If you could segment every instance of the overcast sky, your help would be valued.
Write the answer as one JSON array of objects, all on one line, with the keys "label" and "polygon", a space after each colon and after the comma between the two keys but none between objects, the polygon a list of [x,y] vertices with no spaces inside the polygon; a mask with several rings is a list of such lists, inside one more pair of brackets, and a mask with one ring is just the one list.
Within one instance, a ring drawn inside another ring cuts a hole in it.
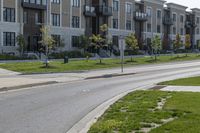
[{"label": "overcast sky", "polygon": [[167,0],[167,2],[171,2],[179,4],[186,6],[190,8],[200,8],[200,0]]}]

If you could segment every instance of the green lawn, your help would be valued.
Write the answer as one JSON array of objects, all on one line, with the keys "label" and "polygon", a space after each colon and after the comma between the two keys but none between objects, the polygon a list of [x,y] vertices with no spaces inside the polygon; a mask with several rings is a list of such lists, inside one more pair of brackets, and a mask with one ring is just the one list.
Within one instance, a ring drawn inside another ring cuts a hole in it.
[{"label": "green lawn", "polygon": [[[118,59],[104,59],[103,62],[103,64],[99,64],[99,60],[90,60],[87,62],[86,60],[78,61],[71,61],[67,64],[63,64],[63,62],[56,61],[52,62],[50,62],[50,66],[49,68],[45,68],[43,63],[42,62],[38,62],[20,63],[12,63],[0,64],[0,68],[4,68],[10,70],[25,73],[38,73],[57,72],[63,72],[72,71],[87,70],[100,69],[107,68],[120,67],[120,60]],[[171,57],[172,56],[160,56],[156,62],[155,63],[154,58],[148,56],[148,57],[135,58],[134,62],[130,62],[130,59],[126,59],[125,62],[125,66],[129,66],[145,64],[160,63],[176,61],[180,61],[191,60],[200,59],[200,56],[198,56],[195,54],[189,54],[189,56],[187,58],[184,53],[184,55],[180,55],[179,57],[175,56]]]},{"label": "green lawn", "polygon": [[185,78],[174,80],[163,82],[158,84],[161,85],[167,85],[182,86],[200,86],[200,77],[191,77],[189,78]]},{"label": "green lawn", "polygon": [[[146,128],[150,129],[150,133],[200,133],[200,127],[199,125],[200,121],[200,93],[182,92],[172,92],[150,91],[137,91],[132,93],[131,93],[126,96],[118,101],[110,107],[98,121],[90,128],[89,133],[122,133],[143,132]],[[163,107],[164,108],[156,109],[158,103],[163,99],[167,99]],[[158,125],[158,127],[153,129],[153,125]],[[171,121],[163,121],[171,119]]]}]

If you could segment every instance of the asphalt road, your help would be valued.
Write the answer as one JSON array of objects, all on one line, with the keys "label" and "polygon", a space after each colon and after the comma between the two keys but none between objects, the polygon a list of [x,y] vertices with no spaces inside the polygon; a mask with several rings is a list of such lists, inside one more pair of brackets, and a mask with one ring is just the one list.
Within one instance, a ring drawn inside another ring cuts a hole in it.
[{"label": "asphalt road", "polygon": [[200,62],[195,61],[193,62],[186,62],[177,64],[173,63],[168,64],[151,66],[151,70],[148,66],[138,66],[136,70],[136,74],[134,75],[119,77],[98,79],[86,80],[74,81],[76,82],[58,84],[40,87],[35,87],[30,89],[26,89],[18,91],[2,93],[0,95],[0,133],[65,133],[76,123],[82,118],[95,108],[102,103],[123,92],[129,90],[148,85],[154,84],[162,81],[184,77],[196,75],[200,75]]}]

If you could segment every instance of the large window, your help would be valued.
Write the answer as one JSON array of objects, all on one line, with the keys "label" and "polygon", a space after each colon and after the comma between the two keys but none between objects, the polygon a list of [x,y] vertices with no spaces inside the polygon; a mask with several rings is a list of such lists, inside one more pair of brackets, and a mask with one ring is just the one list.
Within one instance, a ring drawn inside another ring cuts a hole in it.
[{"label": "large window", "polygon": [[3,32],[3,45],[6,46],[15,46],[15,39],[16,41],[15,36],[15,32]]},{"label": "large window", "polygon": [[150,18],[152,13],[151,11],[151,8],[149,8],[151,7],[147,8],[147,14]]},{"label": "large window", "polygon": [[118,29],[118,19],[113,19],[113,27],[114,29]]},{"label": "large window", "polygon": [[61,36],[59,35],[53,34],[52,36],[53,40],[54,38],[55,44],[57,47],[61,46]]},{"label": "large window", "polygon": [[184,16],[182,15],[180,15],[180,22],[183,23],[184,21]]},{"label": "large window", "polygon": [[60,26],[60,14],[52,14],[52,25],[55,26]]},{"label": "large window", "polygon": [[72,27],[75,28],[79,28],[80,26],[80,18],[77,16],[72,16]]},{"label": "large window", "polygon": [[149,22],[147,25],[147,32],[151,32],[151,24]]},{"label": "large window", "polygon": [[176,18],[177,20],[176,15],[176,14],[173,14],[173,21],[176,22]]},{"label": "large window", "polygon": [[26,24],[28,23],[28,12],[24,11],[23,14],[23,23]]},{"label": "large window", "polygon": [[[45,5],[46,5],[46,0],[23,0],[23,2],[34,4],[42,5],[40,4]],[[60,1],[58,0],[51,0],[52,2],[55,1]]]},{"label": "large window", "polygon": [[173,27],[173,34],[176,35],[176,27]]},{"label": "large window", "polygon": [[159,25],[157,25],[157,33],[161,33],[161,26]]},{"label": "large window", "polygon": [[119,1],[117,0],[113,0],[113,11],[119,11]]},{"label": "large window", "polygon": [[161,10],[157,10],[157,18],[160,19],[161,19]]},{"label": "large window", "polygon": [[126,30],[131,30],[131,20],[127,20],[126,23]]},{"label": "large window", "polygon": [[3,15],[5,23],[6,22],[15,22],[15,8],[4,8]]},{"label": "large window", "polygon": [[80,45],[79,40],[79,36],[72,36],[72,47],[79,47]]},{"label": "large window", "polygon": [[180,28],[180,34],[183,35],[184,35],[184,29],[182,28]]},{"label": "large window", "polygon": [[131,14],[131,4],[130,3],[126,3],[126,13]]},{"label": "large window", "polygon": [[80,0],[72,0],[72,6],[75,7],[80,7]]}]

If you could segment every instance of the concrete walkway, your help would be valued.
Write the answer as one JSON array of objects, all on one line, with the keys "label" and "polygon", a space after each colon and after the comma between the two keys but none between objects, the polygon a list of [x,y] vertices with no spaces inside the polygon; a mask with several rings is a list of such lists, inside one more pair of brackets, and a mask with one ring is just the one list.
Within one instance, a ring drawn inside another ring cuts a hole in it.
[{"label": "concrete walkway", "polygon": [[171,91],[182,92],[180,91],[187,92],[200,92],[200,86],[168,86],[160,90],[165,91]]}]

